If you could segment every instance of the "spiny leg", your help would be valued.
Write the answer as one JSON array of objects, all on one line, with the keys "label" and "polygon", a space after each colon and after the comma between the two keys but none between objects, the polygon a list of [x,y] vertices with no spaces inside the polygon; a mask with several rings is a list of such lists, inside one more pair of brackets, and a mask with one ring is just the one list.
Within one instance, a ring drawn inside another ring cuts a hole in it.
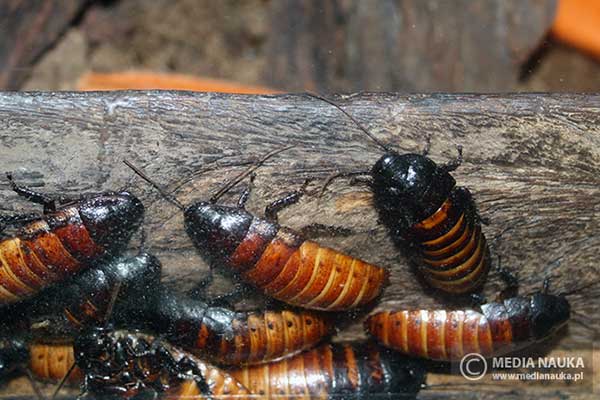
[{"label": "spiny leg", "polygon": [[367,170],[362,170],[360,171],[352,171],[338,172],[331,175],[327,177],[320,190],[318,197],[322,197],[325,191],[332,181],[339,178],[347,177],[353,178],[361,176],[370,176],[371,171]]},{"label": "spiny leg", "polygon": [[40,215],[37,213],[24,213],[26,214],[8,215],[0,215],[0,232],[4,231],[8,226],[18,227],[26,224],[38,219],[40,219]]},{"label": "spiny leg", "polygon": [[14,181],[12,174],[8,173],[7,172],[6,176],[9,181],[12,190],[19,195],[34,203],[43,205],[44,209],[44,212],[50,212],[55,211],[56,207],[56,203],[55,199],[50,196],[36,191],[28,187],[19,185]]},{"label": "spiny leg", "polygon": [[440,168],[446,172],[451,172],[455,170],[462,164],[463,160],[463,149],[462,145],[458,145],[456,146],[458,154],[456,158],[445,164],[440,167]]},{"label": "spiny leg", "polygon": [[244,189],[240,195],[238,202],[237,207],[241,209],[245,208],[246,203],[249,199],[253,186],[254,181],[256,177],[256,173],[252,173],[250,176],[250,181],[249,183]]},{"label": "spiny leg", "polygon": [[498,262],[496,266],[496,271],[499,275],[501,279],[505,282],[506,286],[502,291],[501,296],[504,298],[512,297],[518,293],[519,282],[517,276],[513,272],[506,268],[502,266],[502,259],[500,255],[498,255]]},{"label": "spiny leg", "polygon": [[308,185],[312,179],[306,179],[302,186],[299,190],[292,192],[286,195],[282,198],[274,201],[265,207],[265,218],[275,222],[279,221],[278,220],[278,213],[285,208],[298,202],[302,196],[306,193],[306,189]]},{"label": "spiny leg", "polygon": [[44,213],[55,212],[58,204],[64,204],[81,200],[82,196],[75,196],[53,195],[45,194],[34,190],[26,186],[18,185],[14,180],[11,173],[7,173],[6,175],[9,181],[11,188],[14,192],[32,202],[43,206]]},{"label": "spiny leg", "polygon": [[329,237],[344,237],[349,236],[355,233],[353,229],[337,226],[333,226],[317,223],[312,224],[301,227],[300,232],[303,237],[310,238],[326,236]]},{"label": "spiny leg", "polygon": [[373,185],[373,178],[370,176],[353,176],[349,182],[350,185],[354,186],[362,184],[364,185],[371,186]]}]

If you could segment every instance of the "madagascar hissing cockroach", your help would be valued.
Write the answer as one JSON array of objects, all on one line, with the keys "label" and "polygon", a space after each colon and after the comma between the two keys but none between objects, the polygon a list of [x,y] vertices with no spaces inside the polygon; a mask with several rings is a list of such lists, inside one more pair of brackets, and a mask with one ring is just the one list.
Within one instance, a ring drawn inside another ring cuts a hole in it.
[{"label": "madagascar hissing cockroach", "polygon": [[232,398],[239,399],[248,394],[247,389],[229,374],[179,349],[160,339],[141,333],[96,327],[78,336],[74,344],[75,365],[80,369],[84,377],[83,392],[97,396],[112,396],[120,398],[129,398],[146,393],[164,396],[171,399],[188,398],[217,398],[221,399]]},{"label": "madagascar hissing cockroach", "polygon": [[[6,337],[0,339],[0,380],[4,379],[15,372],[25,372],[31,378],[39,381],[48,382],[56,382],[62,379],[73,364],[74,360],[72,343],[47,342],[47,343],[31,341],[23,336],[15,336],[10,338]],[[78,371],[73,371],[68,382],[71,384],[81,382],[81,376]],[[37,387],[34,385],[34,389],[37,393]]]},{"label": "madagascar hissing cockroach", "polygon": [[28,368],[33,378],[40,381],[50,383],[59,382],[67,376],[66,384],[73,385],[79,385],[83,377],[80,370],[76,368],[70,371],[75,361],[72,342],[31,342],[28,347],[29,356],[28,363]]},{"label": "madagascar hissing cockroach", "polygon": [[327,344],[277,362],[255,366],[250,366],[230,371],[233,377],[259,398],[322,399],[359,399],[410,398],[415,396],[423,386],[426,376],[425,367],[417,360],[411,360],[389,350],[367,343],[344,344]]},{"label": "madagascar hissing cockroach", "polygon": [[[44,216],[25,224],[16,235],[0,242],[0,260],[2,264],[0,271],[0,306],[18,302],[32,296],[42,289],[52,284],[65,279],[102,257],[116,256],[124,250],[132,234],[140,226],[144,213],[144,207],[136,197],[126,192],[112,192],[84,195],[76,199],[55,199],[27,188],[16,185],[8,175],[14,192],[34,202],[44,204]],[[25,221],[12,216],[3,218],[0,222],[21,223]]]},{"label": "madagascar hissing cockroach", "polygon": [[436,310],[386,311],[371,315],[365,322],[365,330],[382,345],[412,356],[436,360],[455,361],[470,353],[477,353],[489,358],[524,348],[550,336],[561,327],[566,324],[570,317],[570,306],[565,296],[548,294],[545,289],[530,296],[517,296],[481,305],[479,310]]},{"label": "madagascar hissing cockroach", "polygon": [[[51,288],[30,301],[17,307],[23,314],[29,314],[33,324],[42,325],[38,320],[47,317],[49,312],[60,313],[68,322],[64,328],[72,327],[78,329],[93,325],[101,325],[106,321],[109,305],[114,301],[113,318],[123,323],[137,317],[133,314],[145,314],[145,304],[154,304],[159,285],[162,266],[159,260],[153,255],[142,252],[136,256],[130,257],[121,257],[106,261],[97,266],[92,267],[82,273],[71,278],[59,286]],[[53,326],[43,327],[52,335]],[[114,299],[112,297],[118,285],[118,297]],[[59,326],[55,331],[60,332],[64,326]]]},{"label": "madagascar hissing cockroach", "polygon": [[200,300],[178,296],[164,289],[158,297],[156,304],[151,307],[145,319],[150,322],[152,330],[174,344],[221,364],[238,365],[261,363],[287,357],[314,346],[333,331],[333,325],[329,323],[325,317],[310,311],[261,311],[237,312],[221,307],[211,306]]},{"label": "madagascar hissing cockroach", "polygon": [[[185,207],[169,195],[131,164],[125,163],[184,211],[185,230],[195,245],[213,265],[226,265],[246,282],[263,291],[266,295],[289,304],[305,308],[330,311],[351,309],[371,302],[380,294],[388,278],[387,270],[321,245],[304,237],[300,232],[278,225],[277,214],[281,209],[298,201],[303,194],[303,190],[294,192],[268,205],[265,212],[266,218],[259,218],[246,211],[245,204],[249,196],[249,187],[242,193],[237,206],[225,206],[216,204],[217,200],[244,176],[250,174],[250,169],[233,180],[208,201],[199,201]],[[269,153],[252,168],[256,168],[282,149]]]},{"label": "madagascar hissing cockroach", "polygon": [[[450,173],[460,166],[462,159],[462,147],[458,147],[459,156],[448,164],[438,165],[427,156],[428,149],[422,154],[400,154],[378,140],[347,112],[331,100],[310,94],[334,106],[347,116],[370,138],[386,152],[370,170],[340,173],[329,178],[323,189],[335,178],[342,176],[366,176],[360,180],[369,186],[374,196],[374,204],[379,214],[379,219],[387,228],[392,239],[398,247],[410,253],[414,266],[428,285],[447,294],[460,294],[476,292],[483,285],[491,265],[490,254],[473,197],[466,187],[456,187],[456,182]],[[507,273],[503,271],[504,277],[509,278]]]}]

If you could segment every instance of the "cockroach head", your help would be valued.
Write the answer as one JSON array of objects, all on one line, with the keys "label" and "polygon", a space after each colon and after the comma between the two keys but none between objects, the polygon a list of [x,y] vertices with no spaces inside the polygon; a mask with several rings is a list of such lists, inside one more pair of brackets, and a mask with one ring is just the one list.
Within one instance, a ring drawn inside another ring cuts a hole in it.
[{"label": "cockroach head", "polygon": [[118,193],[103,193],[84,200],[79,207],[79,212],[84,223],[94,241],[106,249],[119,251],[128,243],[131,236],[139,227],[142,222],[144,214],[144,207],[140,200],[128,192],[120,192]]},{"label": "cockroach head", "polygon": [[210,255],[209,258],[220,259],[230,254],[237,246],[244,237],[252,221],[252,216],[242,208],[219,205],[211,202],[200,201],[189,206],[185,209],[184,216],[184,221],[186,232],[192,240],[197,248],[205,255]]},{"label": "cockroach head", "polygon": [[553,295],[540,292],[533,295],[531,301],[531,317],[533,333],[536,339],[542,339],[563,326],[570,319],[570,304],[564,296],[558,295]]}]

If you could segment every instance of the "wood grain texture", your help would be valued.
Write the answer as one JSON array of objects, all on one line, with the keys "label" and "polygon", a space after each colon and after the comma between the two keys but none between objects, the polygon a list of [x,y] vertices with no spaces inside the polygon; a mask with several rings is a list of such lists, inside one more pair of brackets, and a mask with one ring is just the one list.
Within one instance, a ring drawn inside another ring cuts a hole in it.
[{"label": "wood grain texture", "polygon": [[[430,0],[413,1],[409,0],[340,0],[325,2],[310,0],[284,0],[271,3],[272,33],[265,44],[271,68],[265,69],[265,81],[275,86],[296,90],[308,89],[324,91],[349,90],[389,90],[424,91],[435,90],[452,91],[505,90],[516,87],[521,67],[543,40],[554,18],[556,0],[511,0],[476,2],[465,0],[446,1]],[[290,76],[296,77],[295,83],[290,80]]]},{"label": "wood grain texture", "polygon": [[[74,193],[128,187],[146,203],[146,225],[150,250],[158,255],[164,265],[164,280],[182,291],[204,278],[207,267],[186,237],[180,212],[136,178],[121,161],[126,158],[144,169],[148,175],[167,186],[183,203],[206,197],[246,167],[241,165],[283,145],[296,144],[293,148],[270,160],[259,170],[248,209],[261,214],[267,202],[299,187],[306,177],[324,178],[338,169],[367,169],[382,154],[336,108],[305,95],[252,96],[177,92],[0,93],[0,160],[4,171],[13,171],[18,182],[52,192]],[[458,184],[470,187],[482,215],[491,221],[484,229],[493,253],[502,255],[502,265],[517,270],[523,294],[540,289],[544,278],[551,277],[553,292],[588,286],[569,297],[576,319],[585,321],[588,328],[574,321],[544,349],[571,353],[590,352],[598,340],[600,295],[598,254],[600,247],[600,95],[444,95],[403,95],[386,93],[339,97],[335,99],[378,137],[400,151],[414,152],[424,148],[426,135],[432,138],[431,158],[442,163],[455,155],[455,144],[464,145],[465,162],[454,174]],[[405,258],[394,249],[371,204],[371,195],[365,188],[347,185],[347,180],[336,181],[320,200],[314,193],[280,214],[280,223],[297,228],[315,222],[351,228],[355,233],[347,237],[319,238],[320,242],[391,269],[391,282],[375,309],[442,307],[442,301],[425,293],[408,268]],[[37,209],[16,197],[6,184],[1,186],[1,213]],[[362,337],[360,317],[338,335],[345,339]],[[490,299],[504,286],[493,271],[484,289]],[[487,389],[511,392],[513,387],[490,382]],[[228,279],[219,279],[211,290],[217,292],[227,285]],[[578,385],[557,387],[565,393],[577,393]],[[536,393],[541,387],[522,385],[522,393]],[[234,193],[223,201],[233,204],[237,199]],[[320,180],[309,187],[309,191],[320,187]],[[206,171],[190,178],[192,172]]]},{"label": "wood grain texture", "polygon": [[0,3],[0,24],[2,35],[0,35],[0,88],[13,90],[19,88],[31,71],[34,61],[45,51],[52,46],[55,42],[66,30],[68,26],[90,0],[50,0],[38,1],[16,0],[8,0]]}]

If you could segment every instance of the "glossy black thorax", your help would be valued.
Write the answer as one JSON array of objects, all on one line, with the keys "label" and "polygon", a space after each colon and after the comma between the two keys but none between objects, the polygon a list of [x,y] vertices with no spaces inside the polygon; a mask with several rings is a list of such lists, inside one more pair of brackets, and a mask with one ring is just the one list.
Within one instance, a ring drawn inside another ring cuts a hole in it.
[{"label": "glossy black thorax", "polygon": [[401,232],[432,215],[443,203],[449,196],[456,183],[452,176],[427,157],[419,154],[401,154],[394,152],[388,152],[377,161],[371,170],[374,201],[382,222],[390,228]]},{"label": "glossy black thorax", "polygon": [[89,196],[83,199],[78,205],[79,213],[84,224],[93,240],[111,254],[116,254],[122,251],[126,246],[132,235],[140,226],[142,222],[144,214],[144,207],[140,200],[128,192],[108,192]]},{"label": "glossy black thorax", "polygon": [[201,251],[204,256],[207,256],[214,261],[223,259],[230,255],[244,238],[253,219],[253,216],[242,208],[218,205],[213,203],[200,201],[193,204],[186,208],[184,215],[185,230],[197,248]]},{"label": "glossy black thorax", "polygon": [[[146,314],[146,308],[154,304],[162,268],[159,260],[151,254],[143,253],[133,257],[121,257],[95,266],[46,291],[38,297],[18,306],[18,310],[30,316],[32,323],[47,320],[54,322],[49,326],[36,332],[37,335],[45,334],[52,335],[70,333],[74,329],[83,329],[91,325],[103,322],[108,319],[114,320],[121,324],[130,323],[132,319],[143,319]],[[111,315],[107,315],[110,301],[116,295]],[[76,325],[65,320],[66,312],[77,321]]]}]

